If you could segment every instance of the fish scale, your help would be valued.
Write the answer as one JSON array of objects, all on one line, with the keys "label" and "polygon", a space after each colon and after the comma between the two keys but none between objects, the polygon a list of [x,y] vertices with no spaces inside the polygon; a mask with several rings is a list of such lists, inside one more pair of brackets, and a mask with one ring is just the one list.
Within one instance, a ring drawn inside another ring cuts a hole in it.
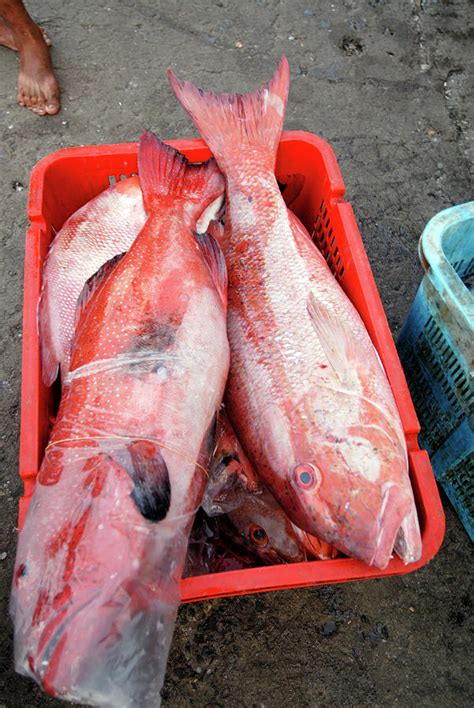
[{"label": "fish scale", "polygon": [[[327,361],[319,340],[307,316],[305,295],[308,291],[309,280],[306,263],[298,252],[283,203],[278,205],[277,217],[272,213],[273,223],[265,221],[266,211],[259,224],[254,222],[252,244],[246,252],[238,254],[240,266],[250,273],[258,273],[259,283],[254,289],[247,281],[245,292],[237,288],[240,277],[235,267],[236,260],[235,245],[240,243],[244,231],[240,223],[234,229],[231,210],[231,221],[229,245],[227,252],[230,264],[229,277],[230,289],[229,306],[230,333],[234,328],[233,320],[240,320],[237,326],[240,332],[245,331],[245,337],[234,337],[232,371],[238,369],[240,357],[245,355],[243,350],[250,346],[257,361],[268,362],[271,376],[271,394],[274,401],[287,399],[301,393],[301,383],[311,375],[312,367]],[[248,301],[258,303],[258,310],[264,308],[267,315],[264,322],[253,317]],[[277,185],[274,178],[267,182],[276,195]],[[268,229],[278,234],[278,238],[268,239],[267,233]],[[260,198],[257,192],[254,202],[264,201],[265,195]],[[245,223],[245,214],[242,218]]]}]

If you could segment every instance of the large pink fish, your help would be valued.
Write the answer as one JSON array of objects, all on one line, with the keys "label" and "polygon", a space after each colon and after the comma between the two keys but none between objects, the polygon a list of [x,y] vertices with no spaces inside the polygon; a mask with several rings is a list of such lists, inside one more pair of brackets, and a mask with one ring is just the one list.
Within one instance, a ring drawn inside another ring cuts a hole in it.
[{"label": "large pink fish", "polygon": [[96,290],[81,317],[73,347],[70,374],[18,545],[12,596],[15,631],[15,659],[17,671],[33,677],[51,694],[76,701],[107,706],[157,705],[179,599],[179,587],[190,529],[207,480],[204,468],[213,440],[215,416],[222,398],[230,361],[226,330],[226,270],[221,251],[212,237],[195,238],[196,217],[223,190],[222,178],[214,162],[191,167],[183,156],[146,133],[139,144],[139,174],[149,219],[128,252]]},{"label": "large pink fish", "polygon": [[229,274],[228,334],[231,347],[231,367],[226,399],[230,417],[242,444],[260,473],[295,524],[347,554],[383,569],[388,563],[395,545],[406,563],[420,558],[421,543],[413,495],[408,474],[406,445],[398,411],[383,367],[360,316],[331,273],[325,260],[283,202],[274,174],[275,160],[283,123],[289,83],[289,65],[284,57],[270,84],[249,95],[208,93],[178,79],[170,72],[171,85],[215,157],[226,179],[226,227],[224,245]]},{"label": "large pink fish", "polygon": [[75,212],[65,223],[53,241],[44,266],[42,288],[38,314],[41,349],[43,379],[46,385],[51,385],[57,377],[60,367],[62,380],[68,374],[78,302],[86,282],[110,260],[128,250],[145,223],[146,217],[140,185],[136,176],[111,186]]}]

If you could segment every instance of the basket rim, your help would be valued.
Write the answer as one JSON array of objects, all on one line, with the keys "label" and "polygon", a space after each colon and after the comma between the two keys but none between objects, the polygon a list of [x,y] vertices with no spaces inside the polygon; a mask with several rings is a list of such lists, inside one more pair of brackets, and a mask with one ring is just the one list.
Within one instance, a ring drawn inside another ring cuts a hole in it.
[{"label": "basket rim", "polygon": [[448,208],[439,212],[430,219],[426,225],[419,240],[419,258],[427,276],[433,283],[436,289],[445,292],[457,309],[459,316],[465,320],[466,327],[470,330],[474,330],[473,316],[474,312],[474,297],[456,272],[446,256],[443,247],[443,238],[448,229],[467,221],[474,221],[474,200]]}]

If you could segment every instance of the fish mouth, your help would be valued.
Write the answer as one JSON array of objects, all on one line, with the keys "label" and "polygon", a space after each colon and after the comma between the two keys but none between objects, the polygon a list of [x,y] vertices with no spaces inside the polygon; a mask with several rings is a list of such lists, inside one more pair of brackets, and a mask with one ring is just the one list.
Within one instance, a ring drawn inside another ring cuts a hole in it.
[{"label": "fish mouth", "polygon": [[67,630],[73,621],[101,592],[97,591],[87,598],[84,602],[71,612],[67,612],[74,604],[72,599],[62,607],[57,617],[53,618],[44,629],[38,643],[38,657],[36,661],[32,653],[26,656],[29,671],[42,686],[47,693],[52,696],[61,696],[68,688],[55,686],[61,662],[61,658],[67,639]]},{"label": "fish mouth", "polygon": [[375,545],[372,552],[367,560],[368,564],[376,567],[382,570],[386,568],[391,558],[399,531],[404,520],[410,509],[410,497],[405,491],[392,484],[384,493],[380,512],[377,521],[377,537]]},{"label": "fish mouth", "polygon": [[283,564],[292,563],[303,562],[307,560],[307,553],[305,548],[299,547],[295,553],[286,552],[278,550],[273,550],[269,555],[271,556],[273,563]]},{"label": "fish mouth", "polygon": [[295,554],[285,553],[279,550],[272,549],[260,554],[260,556],[266,564],[271,565],[276,565],[292,563],[298,562],[302,562],[307,559],[305,550],[303,549],[299,552]]}]

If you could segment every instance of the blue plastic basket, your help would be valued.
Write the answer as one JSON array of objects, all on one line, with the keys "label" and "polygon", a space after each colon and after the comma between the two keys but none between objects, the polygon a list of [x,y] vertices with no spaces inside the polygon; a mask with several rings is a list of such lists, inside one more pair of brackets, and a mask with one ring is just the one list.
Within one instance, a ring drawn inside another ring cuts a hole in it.
[{"label": "blue plastic basket", "polygon": [[473,375],[474,339],[474,298],[472,290],[474,283],[474,201],[441,211],[428,223],[420,239],[419,252],[421,262],[426,271],[398,340],[397,345],[421,428],[420,443],[429,453],[435,474],[458,513],[470,537],[474,542],[474,438],[473,429],[474,407]]}]

